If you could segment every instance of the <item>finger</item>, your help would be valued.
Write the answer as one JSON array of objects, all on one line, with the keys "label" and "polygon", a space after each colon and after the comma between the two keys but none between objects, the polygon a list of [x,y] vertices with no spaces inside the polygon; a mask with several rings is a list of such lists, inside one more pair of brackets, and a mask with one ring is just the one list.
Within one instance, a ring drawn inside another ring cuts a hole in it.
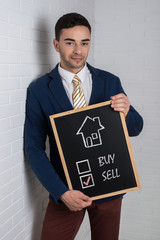
[{"label": "finger", "polygon": [[87,202],[87,201],[91,201],[91,200],[88,196],[84,195],[83,195],[82,199]]},{"label": "finger", "polygon": [[111,104],[118,103],[124,103],[128,104],[129,103],[128,99],[124,98],[117,98],[119,99],[112,100]]},{"label": "finger", "polygon": [[121,112],[125,114],[126,110],[127,109],[121,108],[114,108],[114,112],[115,111]]},{"label": "finger", "polygon": [[80,205],[82,209],[87,207],[91,205],[93,203],[90,201],[91,202],[87,201],[82,201]]},{"label": "finger", "polygon": [[117,104],[123,104],[127,106],[131,105],[130,104],[129,99],[128,101],[128,97],[124,96],[122,97],[113,98],[112,102],[111,100],[111,105],[112,107],[116,105]]},{"label": "finger", "polygon": [[77,209],[75,206],[75,209],[74,207],[72,211],[80,211],[84,208],[77,207]]},{"label": "finger", "polygon": [[113,109],[117,108],[121,108],[128,109],[129,107],[129,105],[127,103],[123,102],[114,102],[116,103],[112,103],[111,106]]},{"label": "finger", "polygon": [[84,201],[91,201],[90,197],[79,191],[79,198],[83,200]]},{"label": "finger", "polygon": [[67,204],[68,208],[72,211],[80,211],[85,208],[91,205],[92,203],[92,201],[85,201],[81,199],[78,200],[71,205],[69,204]]},{"label": "finger", "polygon": [[68,208],[72,211],[78,211],[82,210],[83,206],[82,202],[81,201],[80,199],[79,201],[75,202],[74,202],[71,204],[66,204]]},{"label": "finger", "polygon": [[111,96],[111,100],[115,100],[120,98],[124,98],[127,97],[125,94],[121,93],[113,96]]},{"label": "finger", "polygon": [[118,98],[114,100],[112,100],[111,105],[112,108],[117,107],[121,107],[128,108],[130,105],[130,103],[127,97],[122,97],[124,98]]},{"label": "finger", "polygon": [[83,209],[79,207],[70,207],[68,208],[72,211],[76,211],[74,212],[78,211],[81,211]]},{"label": "finger", "polygon": [[116,103],[110,106],[115,109],[116,108],[128,109],[129,107],[129,105],[125,103]]}]

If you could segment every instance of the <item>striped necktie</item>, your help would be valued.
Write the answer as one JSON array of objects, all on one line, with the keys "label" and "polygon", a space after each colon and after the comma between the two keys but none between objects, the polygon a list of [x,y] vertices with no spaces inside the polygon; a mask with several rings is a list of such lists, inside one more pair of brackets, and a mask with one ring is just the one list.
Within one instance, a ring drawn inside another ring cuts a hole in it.
[{"label": "striped necktie", "polygon": [[82,89],[81,89],[79,84],[80,80],[76,75],[73,78],[72,82],[74,83],[74,89],[72,97],[73,97],[73,105],[74,109],[79,109],[77,108],[85,107],[86,105],[86,103]]}]

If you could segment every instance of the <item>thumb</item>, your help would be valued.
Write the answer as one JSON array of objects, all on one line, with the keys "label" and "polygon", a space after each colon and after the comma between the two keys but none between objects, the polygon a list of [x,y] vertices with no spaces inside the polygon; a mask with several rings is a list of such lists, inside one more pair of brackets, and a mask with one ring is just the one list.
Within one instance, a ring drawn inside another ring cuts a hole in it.
[{"label": "thumb", "polygon": [[82,199],[85,201],[91,201],[91,200],[87,195],[83,194]]}]

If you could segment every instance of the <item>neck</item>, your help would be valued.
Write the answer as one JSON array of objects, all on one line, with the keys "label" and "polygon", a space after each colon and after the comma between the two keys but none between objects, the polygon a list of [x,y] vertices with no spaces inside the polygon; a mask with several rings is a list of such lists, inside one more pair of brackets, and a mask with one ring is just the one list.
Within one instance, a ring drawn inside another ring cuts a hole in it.
[{"label": "neck", "polygon": [[62,65],[60,61],[60,67],[67,71],[72,73],[77,74],[85,67],[85,63],[81,68],[74,68],[70,69],[72,68],[67,68]]}]

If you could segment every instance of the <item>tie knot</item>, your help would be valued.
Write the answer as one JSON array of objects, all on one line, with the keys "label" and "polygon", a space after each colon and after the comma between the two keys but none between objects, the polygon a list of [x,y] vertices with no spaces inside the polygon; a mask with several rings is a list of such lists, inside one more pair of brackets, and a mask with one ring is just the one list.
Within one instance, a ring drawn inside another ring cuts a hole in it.
[{"label": "tie knot", "polygon": [[79,84],[80,80],[76,75],[73,77],[73,78],[72,82],[77,85]]}]

